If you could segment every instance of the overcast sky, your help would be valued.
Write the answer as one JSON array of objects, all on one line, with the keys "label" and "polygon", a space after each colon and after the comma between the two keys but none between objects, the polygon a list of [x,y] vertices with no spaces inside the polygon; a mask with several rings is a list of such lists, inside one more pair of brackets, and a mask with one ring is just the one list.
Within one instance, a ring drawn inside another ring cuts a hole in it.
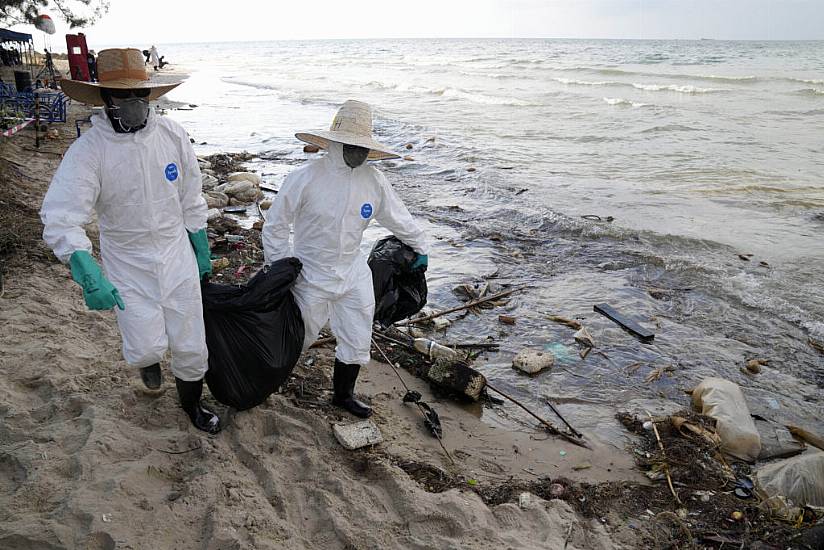
[{"label": "overcast sky", "polygon": [[[264,2],[248,0],[194,1],[150,0],[111,0],[111,10],[94,26],[85,30],[91,49],[106,45],[137,46],[143,48],[153,43],[295,39],[410,37],[484,37],[750,39],[824,39],[824,0],[414,0],[407,2],[391,2],[372,0],[329,0]],[[62,37],[67,27],[58,24],[58,34],[51,38],[55,51],[66,49]],[[43,34],[36,31],[36,48],[42,48]]]}]

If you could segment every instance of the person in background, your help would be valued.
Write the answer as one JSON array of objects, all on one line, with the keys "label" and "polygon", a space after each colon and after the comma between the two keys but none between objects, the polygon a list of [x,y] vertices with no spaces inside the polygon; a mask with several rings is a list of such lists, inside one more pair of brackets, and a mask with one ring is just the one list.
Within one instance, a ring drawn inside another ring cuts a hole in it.
[{"label": "person in background", "polygon": [[157,71],[161,63],[157,49],[153,44],[149,50],[150,63],[153,67],[155,71]]},{"label": "person in background", "polygon": [[91,50],[87,52],[87,62],[89,73],[90,78],[90,82],[97,82],[97,62],[95,56],[95,51]]},{"label": "person in background", "polygon": [[[371,337],[375,303],[371,271],[360,248],[364,230],[374,219],[417,252],[413,269],[426,269],[428,261],[428,244],[424,233],[380,171],[366,163],[367,159],[379,160],[399,157],[372,137],[372,113],[369,104],[351,100],[344,103],[336,115],[329,131],[303,132],[295,134],[298,139],[327,150],[327,155],[295,170],[287,176],[266,218],[262,232],[265,262],[269,263],[288,256],[296,256],[304,265],[293,291],[305,324],[305,350],[317,339],[319,331],[328,321],[337,340],[333,378],[333,403],[359,417],[370,417],[372,409],[354,397],[354,389],[360,368],[370,360]],[[290,226],[294,226],[294,243],[290,252]]]},{"label": "person in background", "polygon": [[[97,56],[99,84],[67,79],[60,81],[65,94],[82,103],[106,107],[92,117],[92,128],[69,147],[53,178],[40,211],[44,229],[44,239],[60,260],[70,266],[72,278],[81,286],[86,304],[92,310],[116,310],[124,358],[129,366],[138,370],[144,385],[153,391],[162,387],[161,361],[169,348],[180,404],[195,427],[214,435],[221,429],[219,417],[201,404],[203,379],[209,365],[200,288],[201,278],[211,272],[209,244],[206,234],[207,206],[201,194],[201,176],[197,159],[184,129],[170,118],[157,116],[148,104],[180,84],[154,84],[150,82],[139,49],[105,49]],[[97,212],[102,270],[92,255],[92,244],[83,228]]]}]

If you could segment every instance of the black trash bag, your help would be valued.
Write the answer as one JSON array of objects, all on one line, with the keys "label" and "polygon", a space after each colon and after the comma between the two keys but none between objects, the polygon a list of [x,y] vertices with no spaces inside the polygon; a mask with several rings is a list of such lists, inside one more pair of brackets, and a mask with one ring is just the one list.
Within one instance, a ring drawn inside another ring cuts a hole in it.
[{"label": "black trash bag", "polygon": [[301,314],[290,290],[303,266],[297,258],[285,258],[266,266],[244,285],[236,286],[208,283],[201,285],[207,346],[209,353],[209,367],[205,379],[212,394],[221,403],[242,410],[259,405],[289,378],[301,353],[304,339],[304,326]]},{"label": "black trash bag", "polygon": [[375,297],[375,311],[374,320],[383,326],[388,326],[420,311],[427,302],[427,287],[424,269],[411,270],[411,266],[417,257],[417,253],[394,236],[388,236],[378,241],[373,247],[368,259],[368,264],[372,272],[373,285]]}]

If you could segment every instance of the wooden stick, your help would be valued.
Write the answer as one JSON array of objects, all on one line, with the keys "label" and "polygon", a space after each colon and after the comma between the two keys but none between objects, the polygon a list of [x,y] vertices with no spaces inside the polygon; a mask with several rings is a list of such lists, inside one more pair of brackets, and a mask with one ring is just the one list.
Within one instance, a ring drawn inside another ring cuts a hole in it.
[{"label": "wooden stick", "polygon": [[666,456],[665,449],[653,417],[649,411],[646,411],[652,424],[655,435],[664,460],[664,470],[670,490],[679,505],[683,505],[683,504],[674,489],[669,471],[669,466],[666,460]]},{"label": "wooden stick", "polygon": [[406,326],[410,324],[416,324],[423,323],[447,314],[472,308],[483,303],[507,296],[520,290],[523,290],[527,286],[521,286],[476,300],[460,306],[432,314],[421,318],[411,319],[395,323],[395,326]]},{"label": "wooden stick", "polygon": [[564,423],[575,436],[580,438],[584,436],[572,427],[561,414],[552,403],[549,399],[544,399],[547,404],[553,411]]},{"label": "wooden stick", "polygon": [[824,450],[824,437],[815,434],[796,426],[786,425],[787,428],[793,436],[804,441],[809,444],[819,449]]},{"label": "wooden stick", "polygon": [[590,449],[590,447],[584,442],[574,438],[559,429],[551,423],[537,415],[524,405],[514,398],[490,385],[487,380],[486,387],[506,398],[524,410],[539,421],[552,434],[560,437],[575,445]]}]

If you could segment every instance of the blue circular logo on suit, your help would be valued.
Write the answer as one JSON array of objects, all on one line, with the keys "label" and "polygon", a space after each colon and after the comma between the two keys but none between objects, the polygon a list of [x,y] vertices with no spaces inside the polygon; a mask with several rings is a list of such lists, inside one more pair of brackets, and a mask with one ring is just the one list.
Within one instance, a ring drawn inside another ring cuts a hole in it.
[{"label": "blue circular logo on suit", "polygon": [[363,219],[368,219],[372,216],[373,212],[373,206],[369,203],[364,203],[361,208],[360,212]]},{"label": "blue circular logo on suit", "polygon": [[175,181],[178,177],[178,166],[174,163],[169,163],[165,169],[165,175],[167,180],[171,182]]}]

